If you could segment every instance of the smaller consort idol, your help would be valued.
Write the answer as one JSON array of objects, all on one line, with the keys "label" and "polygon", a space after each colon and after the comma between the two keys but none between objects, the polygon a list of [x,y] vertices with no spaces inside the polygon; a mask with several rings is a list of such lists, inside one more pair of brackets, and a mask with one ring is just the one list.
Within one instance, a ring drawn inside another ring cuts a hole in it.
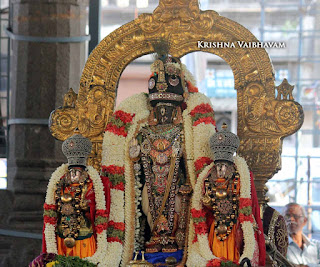
[{"label": "smaller consort idol", "polygon": [[[189,249],[188,263],[193,267],[196,260],[203,259],[203,266],[219,266],[223,263],[229,266],[235,266],[242,265],[246,263],[255,266],[264,266],[266,253],[262,224],[260,217],[259,206],[252,176],[244,159],[238,156],[233,156],[240,144],[238,136],[228,131],[226,125],[223,125],[221,131],[213,135],[210,140],[210,145],[214,158],[214,162],[203,170],[199,175],[193,198],[191,211],[194,230],[194,237],[192,246]],[[199,262],[197,266],[202,266]]]},{"label": "smaller consort idol", "polygon": [[[92,147],[91,141],[80,134],[76,134],[64,141],[62,147],[62,151],[68,160],[68,164],[64,164],[58,168],[52,175],[48,185],[44,207],[43,249],[43,253],[32,262],[29,266],[50,266],[50,262],[53,264],[60,260],[67,261],[71,256],[81,258],[81,262],[86,261],[93,266],[104,260],[105,251],[107,242],[107,233],[106,233],[110,207],[110,189],[107,178],[100,176],[96,170],[91,166],[86,166],[86,162]],[[66,258],[61,258],[61,256],[66,256]]]}]

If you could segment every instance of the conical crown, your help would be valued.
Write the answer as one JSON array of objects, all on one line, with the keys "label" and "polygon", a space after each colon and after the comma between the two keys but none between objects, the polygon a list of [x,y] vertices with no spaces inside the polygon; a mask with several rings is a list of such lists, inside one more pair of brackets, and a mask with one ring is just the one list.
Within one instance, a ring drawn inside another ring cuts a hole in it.
[{"label": "conical crown", "polygon": [[65,140],[62,145],[62,151],[66,157],[67,157],[69,166],[74,165],[86,166],[86,162],[87,158],[90,153],[92,148],[92,144],[90,140],[89,139],[84,137],[81,134],[77,133]]},{"label": "conical crown", "polygon": [[215,161],[220,160],[226,160],[232,162],[233,162],[233,156],[234,154],[237,150],[240,144],[240,141],[238,136],[234,134],[227,130],[227,126],[228,125],[224,124],[221,131],[214,134],[210,139],[210,146],[214,154],[214,159]]}]

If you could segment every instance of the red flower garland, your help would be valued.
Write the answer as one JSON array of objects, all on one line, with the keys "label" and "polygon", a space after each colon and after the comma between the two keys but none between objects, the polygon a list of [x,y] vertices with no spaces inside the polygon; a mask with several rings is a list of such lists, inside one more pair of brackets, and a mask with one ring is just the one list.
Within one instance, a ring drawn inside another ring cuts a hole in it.
[{"label": "red flower garland", "polygon": [[190,93],[197,93],[198,92],[198,88],[196,86],[192,85],[193,84],[189,81],[187,81],[187,86],[189,94]]},{"label": "red flower garland", "polygon": [[119,183],[114,186],[115,185],[111,185],[111,189],[116,189],[117,190],[124,191],[125,189],[124,183],[122,182]]},{"label": "red flower garland", "polygon": [[44,218],[44,223],[48,223],[54,225],[58,224],[57,223],[57,218],[55,217],[50,217],[45,215]]},{"label": "red flower garland", "polygon": [[205,166],[210,165],[213,161],[213,160],[207,157],[201,157],[197,159],[194,164],[195,164],[195,170],[196,172],[200,172]]},{"label": "red flower garland", "polygon": [[244,222],[248,221],[246,222],[250,222],[253,223],[254,222],[252,214],[248,215],[250,216],[243,215],[245,214],[240,213],[238,217],[240,223]]},{"label": "red flower garland", "polygon": [[124,174],[124,167],[120,167],[115,165],[111,165],[107,166],[103,165],[102,167],[102,171],[105,172],[113,174]]},{"label": "red flower garland", "polygon": [[123,231],[125,230],[125,224],[123,222],[119,222],[109,221],[109,226],[114,228],[115,229]]},{"label": "red flower garland", "polygon": [[120,238],[116,237],[107,237],[107,242],[111,242],[109,243],[113,242],[117,242],[121,244],[123,244],[123,243]]},{"label": "red flower garland", "polygon": [[127,135],[127,131],[126,133],[125,128],[124,126],[120,127],[116,127],[118,126],[111,124],[113,123],[109,123],[106,128],[106,132],[107,131],[111,132],[117,135],[120,135],[126,137]]},{"label": "red flower garland", "polygon": [[56,211],[57,210],[57,206],[54,204],[50,205],[45,203],[44,204],[43,208],[44,206],[44,210],[52,210]]},{"label": "red flower garland", "polygon": [[101,210],[96,210],[96,212],[95,216],[98,217],[99,216],[108,218],[107,217],[109,216],[107,210],[105,210],[99,209]]},{"label": "red flower garland", "polygon": [[114,112],[114,116],[119,119],[124,123],[131,123],[135,115],[136,114],[133,114],[127,113],[121,110],[119,110]]},{"label": "red flower garland", "polygon": [[216,258],[211,260],[206,264],[206,267],[212,267],[221,266],[221,260]]},{"label": "red flower garland", "polygon": [[204,210],[198,210],[194,208],[192,210],[191,208],[191,213],[193,218],[198,218],[205,217],[206,213]]},{"label": "red flower garland", "polygon": [[240,198],[239,209],[242,209],[246,207],[252,207],[252,200],[249,198]]},{"label": "red flower garland", "polygon": [[208,104],[201,104],[195,107],[190,113],[190,114],[193,118],[195,115],[199,113],[201,114],[210,113],[214,113],[214,112],[210,104],[206,103]]},{"label": "red flower garland", "polygon": [[215,127],[216,123],[215,120],[211,117],[203,117],[205,118],[200,118],[193,123],[193,126],[196,126],[202,123],[207,124],[213,124]]},{"label": "red flower garland", "polygon": [[208,233],[208,227],[205,221],[204,222],[194,223],[195,231],[196,234],[199,235]]},{"label": "red flower garland", "polygon": [[102,233],[102,231],[107,229],[108,227],[108,223],[101,223],[103,224],[99,224],[95,226],[96,231],[98,234]]}]

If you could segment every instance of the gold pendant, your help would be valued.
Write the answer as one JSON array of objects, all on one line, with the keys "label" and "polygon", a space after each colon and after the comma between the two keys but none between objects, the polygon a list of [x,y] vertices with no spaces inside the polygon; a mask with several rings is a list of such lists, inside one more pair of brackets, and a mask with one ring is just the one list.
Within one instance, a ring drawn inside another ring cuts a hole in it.
[{"label": "gold pendant", "polygon": [[227,226],[225,224],[221,224],[216,228],[218,232],[218,234],[220,234],[221,235],[226,233],[227,231]]},{"label": "gold pendant", "polygon": [[220,189],[216,191],[216,195],[218,199],[223,199],[227,197],[227,193],[226,190]]},{"label": "gold pendant", "polygon": [[71,194],[67,193],[61,196],[61,198],[62,202],[67,203],[71,201],[72,199],[72,198]]},{"label": "gold pendant", "polygon": [[64,239],[64,243],[66,247],[71,248],[75,246],[75,239],[71,237],[68,237]]}]

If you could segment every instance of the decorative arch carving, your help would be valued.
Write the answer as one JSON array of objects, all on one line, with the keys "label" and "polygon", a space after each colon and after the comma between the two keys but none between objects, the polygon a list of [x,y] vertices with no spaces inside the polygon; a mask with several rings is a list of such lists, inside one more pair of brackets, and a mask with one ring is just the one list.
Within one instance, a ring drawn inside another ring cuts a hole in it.
[{"label": "decorative arch carving", "polygon": [[[152,14],[141,14],[137,19],[122,26],[104,38],[89,56],[81,77],[79,90],[74,107],[67,106],[54,110],[50,117],[50,129],[54,137],[60,140],[64,140],[73,134],[74,129],[78,127],[81,133],[93,141],[93,148],[89,163],[98,169],[100,167],[102,138],[105,127],[114,107],[118,82],[123,71],[128,64],[138,57],[155,52],[149,41],[160,38],[170,40],[170,54],[176,57],[180,57],[191,52],[202,51],[214,54],[225,60],[230,66],[233,72],[237,94],[238,116],[238,132],[241,142],[239,152],[247,161],[255,176],[259,200],[264,201],[263,186],[268,179],[281,168],[280,158],[283,138],[296,132],[301,126],[303,122],[303,111],[301,106],[293,100],[291,92],[293,88],[285,80],[279,87],[275,86],[274,70],[265,48],[216,48],[210,47],[204,48],[198,45],[198,41],[211,42],[259,42],[249,30],[237,23],[220,15],[214,11],[200,11],[197,0],[160,0],[159,5]],[[279,94],[275,94],[278,88]]]}]

